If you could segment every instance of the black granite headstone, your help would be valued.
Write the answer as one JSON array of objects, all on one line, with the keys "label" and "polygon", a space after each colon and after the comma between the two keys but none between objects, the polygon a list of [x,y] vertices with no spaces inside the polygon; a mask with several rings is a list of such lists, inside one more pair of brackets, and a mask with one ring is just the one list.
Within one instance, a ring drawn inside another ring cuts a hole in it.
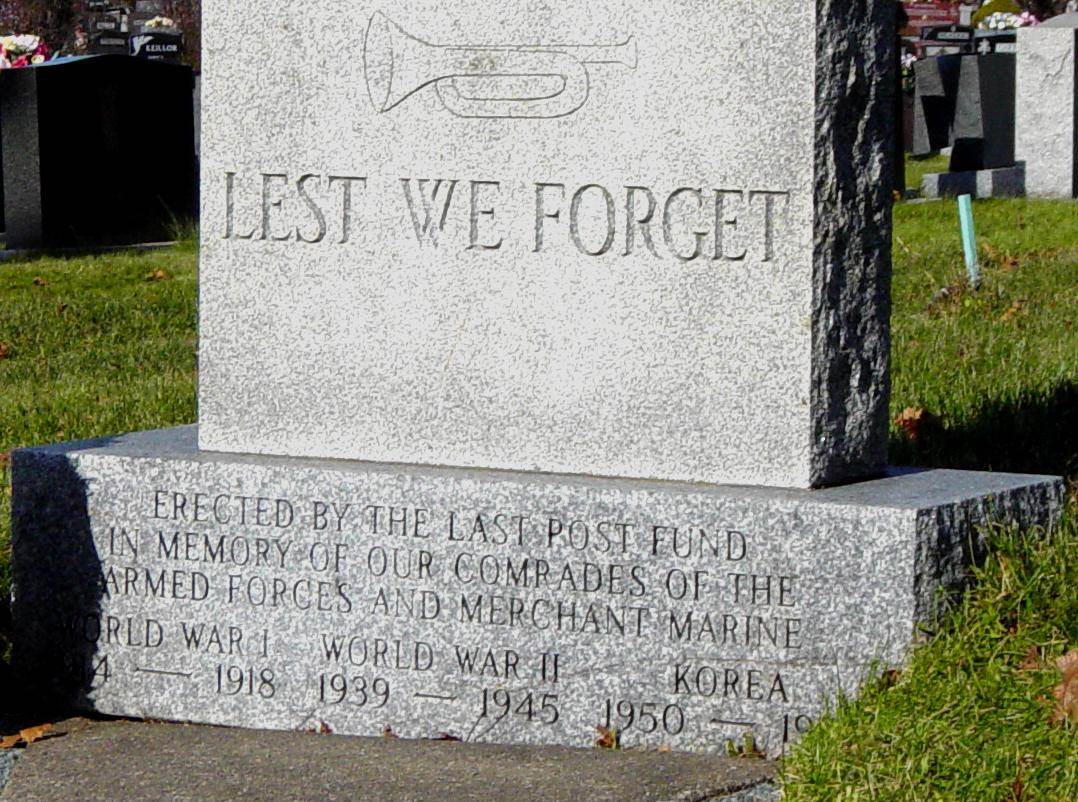
[{"label": "black granite headstone", "polygon": [[1014,54],[995,53],[987,55],[962,56],[958,93],[953,130],[953,148],[950,165],[950,172],[985,170],[1012,166],[1015,162],[1015,110],[1016,58]]},{"label": "black granite headstone", "polygon": [[151,29],[145,29],[138,33],[132,34],[130,38],[131,44],[131,55],[152,60],[179,63],[182,55],[183,43],[183,36],[174,29],[155,30]]},{"label": "black granite headstone", "polygon": [[128,33],[119,31],[99,31],[91,34],[89,38],[89,53],[97,55],[105,55],[109,54],[120,55],[128,55],[130,50],[130,43]]},{"label": "black granite headstone", "polygon": [[924,29],[921,34],[922,41],[958,46],[971,46],[975,36],[975,31],[971,26],[955,25],[936,26]]},{"label": "black granite headstone", "polygon": [[1017,52],[1017,33],[1015,29],[1001,31],[977,31],[975,37],[973,48],[976,53],[983,55],[994,53],[1008,53],[1012,54]]},{"label": "black granite headstone", "polygon": [[93,14],[86,19],[86,26],[88,33],[107,32],[120,32],[122,27],[120,16],[109,14]]},{"label": "black granite headstone", "polygon": [[914,129],[912,153],[916,156],[925,156],[949,146],[951,143],[962,55],[952,54],[919,60],[914,66],[916,83],[914,107]]},{"label": "black granite headstone", "polygon": [[90,56],[55,60],[39,66],[0,71],[0,115],[3,119],[2,143],[8,249],[107,246],[171,239],[174,221],[195,215],[196,181],[192,100],[193,78],[190,68],[122,56]]}]

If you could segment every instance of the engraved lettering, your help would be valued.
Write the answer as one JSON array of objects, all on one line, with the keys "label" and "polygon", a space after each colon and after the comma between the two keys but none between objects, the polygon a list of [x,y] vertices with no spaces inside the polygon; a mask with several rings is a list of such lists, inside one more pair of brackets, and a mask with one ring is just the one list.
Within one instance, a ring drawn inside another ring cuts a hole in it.
[{"label": "engraved lettering", "polygon": [[[435,248],[439,247],[438,236],[444,230],[457,184],[457,180],[441,179],[419,179],[415,181],[419,203],[414,197],[411,178],[402,178],[401,181],[416,238],[420,245],[428,244]],[[427,184],[432,184],[431,191],[427,191]]]}]

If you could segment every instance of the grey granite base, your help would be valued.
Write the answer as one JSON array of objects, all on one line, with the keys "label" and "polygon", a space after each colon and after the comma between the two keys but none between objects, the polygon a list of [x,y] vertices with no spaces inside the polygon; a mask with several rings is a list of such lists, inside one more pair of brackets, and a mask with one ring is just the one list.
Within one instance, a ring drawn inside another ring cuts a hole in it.
[{"label": "grey granite base", "polygon": [[928,199],[935,199],[945,197],[955,197],[968,194],[975,198],[1007,198],[1020,197],[1025,194],[1025,166],[1020,164],[1015,166],[995,169],[962,172],[932,173],[924,175],[922,181],[922,196]]},{"label": "grey granite base", "polygon": [[989,520],[1048,525],[1061,507],[1062,483],[1057,478],[943,471],[905,472],[874,481],[820,491],[724,487],[200,453],[193,427],[14,452],[13,560],[16,669],[27,682],[83,709],[118,715],[258,727],[494,742],[588,746],[613,732],[621,745],[715,752],[748,733],[773,756],[811,724],[837,690],[854,691],[869,671],[903,661],[919,622],[930,619],[941,590],[959,586],[979,541],[976,525]]}]

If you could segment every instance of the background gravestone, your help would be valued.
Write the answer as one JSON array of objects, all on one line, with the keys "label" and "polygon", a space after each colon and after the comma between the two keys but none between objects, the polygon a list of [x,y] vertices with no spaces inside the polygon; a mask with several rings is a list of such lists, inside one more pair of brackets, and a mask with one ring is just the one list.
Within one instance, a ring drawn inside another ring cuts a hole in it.
[{"label": "background gravestone", "polygon": [[1020,30],[1017,69],[1017,158],[1025,163],[1027,191],[1031,197],[1078,198],[1078,13],[1070,13],[1050,20],[1037,27]]},{"label": "background gravestone", "polygon": [[955,173],[1009,167],[1015,163],[1014,139],[1015,133],[1015,54],[995,53],[987,55],[962,56],[956,103],[950,171]]},{"label": "background gravestone", "polygon": [[186,67],[153,63],[124,56],[97,56],[55,60],[38,66],[0,72],[0,109],[4,118],[3,135],[5,202],[8,248],[86,247],[170,240],[173,235],[175,221],[194,214],[195,182],[191,70]]},{"label": "background gravestone", "polygon": [[158,29],[144,28],[139,32],[133,33],[130,37],[132,55],[151,60],[172,63],[179,63],[182,55],[183,43],[183,37],[179,31],[172,29]]},{"label": "background gravestone", "polygon": [[951,145],[962,56],[957,53],[918,60],[915,64],[915,116],[913,154],[917,156],[926,156]]},{"label": "background gravestone", "polygon": [[130,42],[128,33],[121,31],[100,31],[90,34],[88,52],[94,55],[128,55],[130,51]]}]

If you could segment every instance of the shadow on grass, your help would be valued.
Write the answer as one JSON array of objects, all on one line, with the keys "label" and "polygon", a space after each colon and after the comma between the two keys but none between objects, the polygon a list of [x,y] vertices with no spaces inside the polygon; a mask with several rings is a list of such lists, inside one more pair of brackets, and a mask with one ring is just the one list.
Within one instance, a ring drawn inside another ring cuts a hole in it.
[{"label": "shadow on grass", "polygon": [[1029,394],[1009,402],[988,401],[966,421],[954,423],[945,420],[924,428],[915,441],[900,433],[892,433],[890,447],[892,464],[925,467],[1062,475],[1073,481],[1078,479],[1078,384],[1066,381],[1047,394]]}]

